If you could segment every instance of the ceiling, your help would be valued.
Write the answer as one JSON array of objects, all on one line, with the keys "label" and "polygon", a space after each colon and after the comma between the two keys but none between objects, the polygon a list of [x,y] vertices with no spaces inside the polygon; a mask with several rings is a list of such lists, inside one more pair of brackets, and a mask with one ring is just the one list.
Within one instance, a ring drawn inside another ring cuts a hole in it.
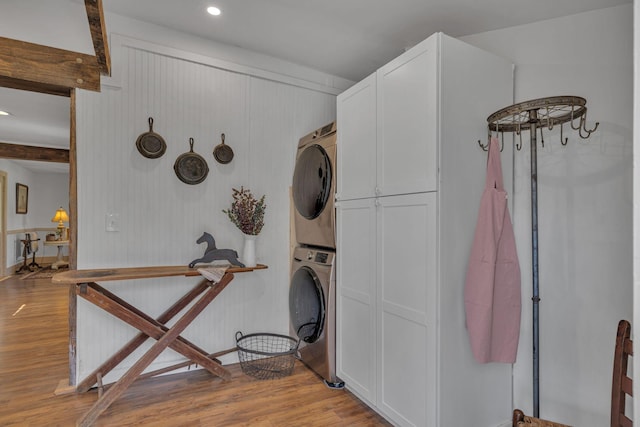
[{"label": "ceiling", "polygon": [[[203,0],[102,0],[106,11],[138,19],[224,43],[263,53],[358,82],[382,65],[435,32],[441,31],[453,37],[458,37],[633,2],[628,0],[395,0]],[[221,9],[222,15],[214,17],[205,13],[206,7],[212,5]]]},{"label": "ceiling", "polygon": [[[55,148],[69,148],[70,122],[70,98],[18,90],[0,87],[0,110],[9,111],[11,116],[0,116],[0,142]],[[49,172],[68,173],[69,169],[68,164],[47,162],[29,161],[15,161],[22,166],[37,172]]]},{"label": "ceiling", "polygon": [[[358,81],[421,40],[438,31],[458,37],[629,3],[633,0],[397,0],[393,1],[373,0],[164,0],[103,0],[108,31],[110,13],[129,17],[275,57],[354,81]],[[0,88],[0,109],[10,110],[14,116],[0,117],[0,141],[61,148],[68,147],[69,125],[69,99],[50,95],[34,94]],[[205,13],[206,6],[218,6],[223,12],[215,18]],[[37,171],[52,166],[59,169],[60,165],[35,162]],[[84,0],[71,0],[80,6]]]}]

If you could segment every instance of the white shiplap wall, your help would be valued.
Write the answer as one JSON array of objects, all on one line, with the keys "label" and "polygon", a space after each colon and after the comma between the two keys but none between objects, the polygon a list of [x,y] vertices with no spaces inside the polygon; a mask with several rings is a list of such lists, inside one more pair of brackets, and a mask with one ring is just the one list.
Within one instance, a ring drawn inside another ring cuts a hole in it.
[{"label": "white shiplap wall", "polygon": [[[335,119],[335,97],[332,93],[254,77],[248,68],[222,69],[176,51],[126,40],[121,46],[111,46],[121,68],[117,72],[117,86],[103,86],[102,93],[80,92],[77,97],[78,213],[78,268],[166,265],[185,265],[202,254],[205,246],[194,243],[204,230],[213,234],[219,247],[242,250],[242,236],[221,211],[231,205],[231,188],[249,187],[257,197],[265,193],[267,202],[266,224],[257,242],[258,262],[270,266],[267,270],[237,275],[234,281],[187,330],[185,335],[210,352],[234,346],[234,331],[252,332],[267,331],[286,333],[288,329],[289,244],[289,192],[298,138]],[[135,330],[79,299],[77,350],[78,378],[82,378],[135,334]],[[104,283],[120,296],[152,315],[158,315],[195,283],[198,279],[170,278],[169,279]],[[189,150],[188,137],[195,139],[194,150],[205,158],[210,169],[207,179],[199,185],[187,185],[178,180],[173,169],[175,158]],[[162,135],[167,144],[166,152],[160,159],[146,159],[135,148],[136,137],[148,130],[147,119],[150,115],[154,118],[154,131]],[[212,153],[222,132],[235,154],[233,161],[225,166],[215,162]],[[109,213],[119,214],[119,232],[105,232],[105,216]],[[168,350],[153,364],[154,368],[183,359],[180,355]],[[122,367],[105,380],[111,380],[122,373]],[[129,367],[132,361],[124,361],[123,368]]]}]

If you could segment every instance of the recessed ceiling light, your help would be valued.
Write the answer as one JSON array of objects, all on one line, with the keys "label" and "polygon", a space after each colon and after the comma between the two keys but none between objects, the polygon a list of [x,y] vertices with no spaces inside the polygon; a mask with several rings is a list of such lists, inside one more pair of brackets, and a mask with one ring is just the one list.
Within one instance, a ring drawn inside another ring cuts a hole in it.
[{"label": "recessed ceiling light", "polygon": [[12,115],[9,112],[0,110],[0,116],[7,116]]},{"label": "recessed ceiling light", "polygon": [[212,15],[217,16],[221,14],[221,10],[220,9],[216,7],[211,6],[207,8],[207,12]]}]

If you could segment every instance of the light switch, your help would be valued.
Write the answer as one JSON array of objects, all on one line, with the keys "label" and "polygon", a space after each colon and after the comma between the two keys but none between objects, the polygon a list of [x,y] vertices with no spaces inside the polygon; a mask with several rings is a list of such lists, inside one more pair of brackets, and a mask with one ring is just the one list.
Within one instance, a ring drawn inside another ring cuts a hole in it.
[{"label": "light switch", "polygon": [[105,227],[107,232],[116,232],[120,231],[120,229],[119,222],[120,218],[119,214],[115,213],[108,213],[110,214],[106,214],[106,216]]}]

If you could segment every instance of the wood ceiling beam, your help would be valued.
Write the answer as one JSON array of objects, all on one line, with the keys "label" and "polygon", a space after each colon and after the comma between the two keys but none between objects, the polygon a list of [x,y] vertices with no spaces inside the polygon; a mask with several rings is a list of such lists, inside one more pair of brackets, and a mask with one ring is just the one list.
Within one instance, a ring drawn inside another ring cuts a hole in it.
[{"label": "wood ceiling beam", "polygon": [[85,0],[85,6],[91,34],[91,35],[98,64],[103,75],[111,76],[111,64],[106,27],[104,16],[102,0]]},{"label": "wood ceiling beam", "polygon": [[100,69],[95,56],[65,50],[21,41],[7,38],[0,37],[0,76],[4,81],[3,86],[24,88],[28,86],[28,90],[49,93],[52,88],[66,88],[67,94],[69,88],[79,88],[94,91],[100,91]]},{"label": "wood ceiling beam", "polygon": [[39,161],[53,162],[60,163],[69,163],[69,149],[61,149],[40,147],[5,143],[0,142],[0,158]]},{"label": "wood ceiling beam", "polygon": [[0,87],[4,87],[21,90],[36,92],[60,96],[70,97],[70,88],[62,86],[31,82],[23,80],[0,76]]}]

